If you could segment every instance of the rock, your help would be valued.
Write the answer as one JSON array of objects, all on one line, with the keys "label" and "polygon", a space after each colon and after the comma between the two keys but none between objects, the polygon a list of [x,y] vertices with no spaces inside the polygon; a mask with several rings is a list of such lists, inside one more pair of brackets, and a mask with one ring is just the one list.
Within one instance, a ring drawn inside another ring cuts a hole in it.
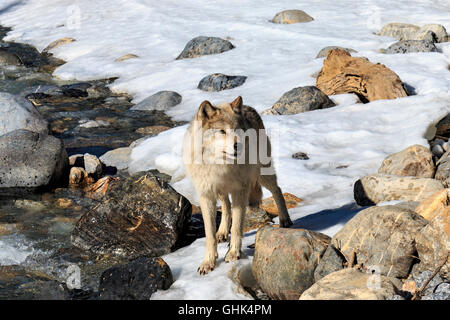
[{"label": "rock", "polygon": [[0,136],[9,132],[19,129],[24,129],[40,133],[48,133],[48,123],[42,117],[32,104],[24,99],[5,92],[0,92]]},{"label": "rock", "polygon": [[0,66],[11,66],[9,65],[17,66],[22,64],[20,58],[15,54],[2,49],[0,49]]},{"label": "rock", "polygon": [[389,206],[373,207],[363,210],[358,213],[349,221],[345,225],[332,239],[332,243],[345,257],[347,261],[352,261],[355,255],[357,264],[361,264],[368,269],[377,271],[377,273],[391,277],[406,278],[414,261],[415,245],[415,236],[428,222],[413,211],[393,206]]},{"label": "rock", "polygon": [[361,206],[365,206],[393,200],[414,201],[420,201],[427,198],[437,191],[444,189],[443,184],[439,181],[433,179],[391,175],[379,173],[366,176],[355,182],[354,189],[354,197],[356,202]]},{"label": "rock", "polygon": [[446,30],[442,25],[436,24],[428,24],[421,27],[416,25],[401,23],[390,23],[383,27],[379,35],[384,36],[392,37],[401,40],[424,40],[436,42],[447,42],[447,34]]},{"label": "rock", "polygon": [[190,218],[191,214],[191,205],[186,198],[176,192],[167,182],[162,180],[152,171],[137,173],[128,178],[111,182],[101,204],[87,212],[82,216],[72,232],[71,239],[74,246],[97,253],[110,253],[120,256],[131,258],[142,256],[158,256],[169,253],[176,243]]},{"label": "rock", "polygon": [[193,58],[211,54],[217,54],[233,49],[234,47],[232,43],[226,40],[216,37],[212,37],[200,36],[195,38],[194,38],[187,43],[184,49],[181,53],[176,59],[177,60],[187,58]]},{"label": "rock", "polygon": [[447,209],[450,204],[450,189],[446,188],[433,194],[429,197],[420,202],[414,211],[420,215],[428,221],[432,221],[438,215],[443,213]]},{"label": "rock", "polygon": [[115,167],[119,170],[124,170],[128,168],[129,163],[132,149],[128,147],[122,147],[124,148],[120,148],[109,151],[104,154],[100,157],[100,161],[106,165],[106,166],[110,166]]},{"label": "rock", "polygon": [[52,42],[41,52],[46,53],[53,49],[62,45],[74,42],[76,39],[69,37],[66,37],[59,39]]},{"label": "rock", "polygon": [[32,191],[44,187],[53,186],[63,182],[67,179],[68,163],[68,158],[62,141],[52,136],[24,130],[15,130],[0,137],[0,152],[2,159],[2,164],[0,167],[0,190],[7,193],[9,188],[21,190],[27,190]]},{"label": "rock", "polygon": [[437,163],[437,168],[435,176],[435,178],[443,183],[445,187],[449,187],[450,185],[450,156],[448,153],[440,159],[438,165]]},{"label": "rock", "polygon": [[316,282],[327,275],[336,271],[338,271],[344,268],[344,264],[347,260],[342,255],[334,246],[330,244],[327,248],[314,272],[314,282]]},{"label": "rock", "polygon": [[284,10],[284,11],[277,13],[272,20],[273,23],[284,24],[303,23],[313,21],[314,19],[305,12],[301,10]]},{"label": "rock", "polygon": [[309,160],[309,158],[307,154],[303,152],[297,152],[293,154],[292,153],[292,158],[302,160]]},{"label": "rock", "polygon": [[218,73],[215,73],[202,78],[198,85],[198,89],[211,92],[214,91],[220,91],[237,87],[243,85],[247,77],[243,76],[231,76]]},{"label": "rock", "polygon": [[254,207],[248,206],[246,210],[244,222],[244,232],[246,232],[260,228],[271,223],[272,219],[270,215],[263,209],[259,207]]},{"label": "rock", "polygon": [[433,42],[422,40],[403,40],[393,44],[386,49],[386,54],[395,54],[400,53],[405,54],[405,53],[428,52],[439,52]]},{"label": "rock", "polygon": [[314,283],[314,271],[320,260],[330,241],[329,237],[323,234],[303,229],[295,229],[275,228],[270,226],[266,226],[258,230],[256,237],[255,252],[252,267],[253,275],[264,292],[268,294],[271,299],[298,299],[301,293],[308,288]]},{"label": "rock", "polygon": [[[421,300],[450,300],[450,284],[445,282],[437,273],[431,280],[425,288],[421,297]],[[420,288],[429,280],[433,273],[432,271],[425,271],[414,277],[417,287]]]},{"label": "rock", "polygon": [[115,59],[115,62],[120,62],[131,59],[138,58],[139,58],[139,56],[134,54],[126,54],[120,57]]},{"label": "rock", "polygon": [[111,125],[108,121],[100,120],[80,120],[80,125],[78,125],[78,128],[87,128],[87,129],[91,128],[106,127]]},{"label": "rock", "polygon": [[334,102],[333,102],[321,91],[317,88],[313,86],[307,86],[303,87],[298,87],[291,90],[283,94],[281,98],[272,106],[272,109],[276,111],[276,113],[283,115],[290,114],[294,114],[320,109],[327,108],[335,106]]},{"label": "rock", "polygon": [[176,92],[172,91],[160,91],[153,95],[146,98],[139,103],[132,107],[131,110],[154,110],[167,111],[172,107],[181,103],[182,99],[182,96]]},{"label": "rock", "polygon": [[316,87],[327,95],[332,95],[344,93],[356,93],[362,102],[384,99],[393,99],[407,96],[408,95],[401,80],[398,75],[384,65],[371,63],[366,58],[360,57],[352,57],[348,52],[338,49],[334,49],[329,52],[316,81]]},{"label": "rock", "polygon": [[316,59],[319,58],[325,58],[329,52],[330,51],[334,49],[339,49],[345,51],[349,53],[357,53],[357,51],[353,49],[349,48],[346,48],[338,46],[327,46],[320,50],[316,57]]},{"label": "rock", "polygon": [[[260,207],[266,211],[271,215],[274,216],[278,216],[279,212],[273,197],[268,197],[270,198],[263,199],[261,204]],[[303,201],[301,198],[299,198],[292,194],[288,193],[282,193],[283,197],[284,197],[287,209],[289,209],[297,207],[299,203]]]},{"label": "rock", "polygon": [[434,42],[439,42],[439,43],[443,42],[447,42],[447,32],[444,26],[439,24],[428,24],[421,27],[420,28],[417,33],[417,39],[419,40],[426,39],[429,32],[432,32],[434,37],[436,41]]},{"label": "rock", "polygon": [[412,176],[422,178],[433,178],[435,170],[433,160],[433,156],[429,148],[419,145],[413,145],[397,153],[390,155],[384,159],[381,166],[378,171],[378,173],[390,174],[400,176]]},{"label": "rock", "polygon": [[78,167],[73,167],[70,169],[69,178],[69,185],[85,186],[90,184],[94,182],[92,178],[88,176],[88,174],[84,168]]},{"label": "rock", "polygon": [[330,274],[321,279],[304,292],[301,296],[299,300],[385,300],[396,294],[396,281],[388,277],[381,275],[373,275],[361,272],[352,268],[348,268]]},{"label": "rock", "polygon": [[100,278],[99,297],[102,300],[149,300],[153,293],[159,290],[166,290],[173,284],[173,277],[170,269],[166,262],[160,258],[147,258],[143,257],[134,260],[126,264],[113,267],[104,271]]},{"label": "rock", "polygon": [[439,136],[449,138],[450,136],[450,113],[449,113],[439,121],[436,125],[436,136]]},{"label": "rock", "polygon": [[161,132],[171,129],[170,127],[166,126],[158,125],[154,125],[156,126],[149,126],[140,128],[135,131],[137,133],[144,135],[156,135],[160,133]]},{"label": "rock", "polygon": [[394,205],[394,206],[405,209],[412,211],[415,211],[418,206],[421,203],[418,201],[405,201],[398,203]]},{"label": "rock", "polygon": [[102,173],[102,164],[98,158],[97,157],[97,156],[86,153],[83,157],[84,159],[84,170],[85,168],[87,174],[95,178],[97,178],[101,177]]}]

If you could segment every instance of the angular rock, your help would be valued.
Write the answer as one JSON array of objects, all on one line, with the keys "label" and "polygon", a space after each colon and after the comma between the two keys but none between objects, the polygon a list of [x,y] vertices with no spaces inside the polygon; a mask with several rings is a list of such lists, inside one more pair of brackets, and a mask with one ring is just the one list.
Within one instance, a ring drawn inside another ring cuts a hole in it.
[{"label": "angular rock", "polygon": [[352,53],[357,53],[357,51],[355,50],[350,48],[346,48],[338,46],[327,46],[320,50],[316,57],[316,59],[319,58],[325,58],[329,52],[330,51],[334,49],[339,49],[347,52],[351,54]]},{"label": "angular rock", "polygon": [[5,92],[0,92],[0,136],[9,132],[19,129],[24,129],[40,133],[48,133],[48,124],[31,103],[24,99]]},{"label": "angular rock", "polygon": [[419,31],[420,27],[412,24],[400,23],[389,23],[383,27],[379,34],[381,36],[393,37],[399,40],[416,40],[416,36],[418,31]]},{"label": "angular rock", "polygon": [[103,162],[106,166],[110,166],[115,167],[119,170],[123,170],[127,169],[129,164],[132,148],[126,147],[122,147],[124,148],[120,148],[109,151],[104,154],[100,157],[101,162]]},{"label": "angular rock", "polygon": [[11,66],[9,65],[17,66],[22,64],[20,59],[16,54],[12,53],[11,53],[3,49],[0,49],[0,66]]},{"label": "angular rock", "polygon": [[263,209],[258,207],[254,207],[248,206],[246,210],[244,222],[244,232],[246,232],[260,228],[271,223],[272,221],[272,217]]},{"label": "angular rock", "polygon": [[128,178],[110,182],[108,191],[104,197],[102,203],[84,214],[80,219],[74,229],[71,236],[72,243],[77,247],[97,253],[109,253],[130,258],[142,256],[158,256],[169,253],[179,238],[191,216],[191,205],[188,200],[174,190],[167,182],[162,180],[152,171],[137,173]]},{"label": "angular rock", "polygon": [[373,275],[361,272],[352,268],[348,268],[330,274],[321,279],[304,292],[301,296],[299,300],[385,300],[396,294],[397,283],[394,279],[381,275]]},{"label": "angular rock", "polygon": [[62,141],[52,136],[24,130],[15,130],[0,137],[0,153],[2,161],[0,168],[0,190],[5,193],[12,192],[16,190],[32,191],[44,187],[52,186],[63,182],[67,179],[68,165],[68,158]]},{"label": "angular rock", "polygon": [[393,99],[407,96],[408,95],[402,82],[398,75],[382,64],[375,64],[362,57],[352,57],[348,52],[338,49],[334,49],[329,52],[316,81],[316,87],[327,95],[332,95],[346,93],[356,93],[362,102],[384,99]]},{"label": "angular rock", "polygon": [[338,271],[344,268],[344,264],[346,260],[338,250],[331,244],[327,248],[314,272],[314,282],[316,282],[327,275],[336,271]]},{"label": "angular rock", "polygon": [[372,207],[361,211],[357,214],[349,221],[345,225],[332,239],[332,243],[345,257],[347,261],[351,261],[356,257],[355,263],[361,264],[368,269],[377,270],[377,273],[391,277],[406,278],[414,261],[415,245],[415,236],[428,223],[425,219],[412,211],[394,206],[382,206],[380,207]]},{"label": "angular rock", "polygon": [[97,156],[86,153],[83,157],[84,159],[84,170],[85,168],[87,174],[93,177],[97,178],[101,177],[102,173],[102,164],[98,158],[97,157]]},{"label": "angular rock", "polygon": [[153,293],[159,290],[166,290],[173,284],[173,277],[170,269],[166,262],[160,258],[147,258],[143,257],[134,260],[126,264],[113,267],[104,271],[100,278],[99,297],[102,300],[149,300]]},{"label": "angular rock", "polygon": [[437,216],[443,213],[447,209],[450,204],[450,189],[446,188],[433,194],[428,198],[420,202],[414,211],[421,216],[427,220],[431,221]]},{"label": "angular rock", "polygon": [[262,289],[266,293],[273,299],[298,299],[301,293],[308,288],[314,283],[314,271],[318,264],[330,241],[329,237],[323,234],[302,229],[294,229],[276,228],[269,226],[262,228],[257,232],[254,257],[252,267],[252,271],[255,278]]},{"label": "angular rock", "polygon": [[272,20],[273,23],[284,24],[303,23],[313,21],[314,19],[309,15],[305,12],[301,10],[285,10],[276,14]]},{"label": "angular rock", "polygon": [[439,180],[440,181],[445,185],[443,186],[449,187],[450,185],[450,154],[447,153],[445,156],[443,155],[437,164],[437,169],[435,175],[435,179]]},{"label": "angular rock", "polygon": [[131,108],[131,110],[155,110],[166,111],[172,107],[181,103],[182,99],[182,96],[176,92],[172,91],[160,91],[146,98]]},{"label": "angular rock", "polygon": [[303,87],[298,87],[291,90],[283,94],[281,98],[271,107],[278,114],[284,115],[289,114],[294,114],[320,109],[329,108],[335,106],[334,102],[325,94],[320,90],[313,86],[307,86]]},{"label": "angular rock", "polygon": [[[274,199],[273,197],[268,197],[270,198],[263,199],[261,204],[260,207],[266,211],[271,215],[274,216],[278,216],[279,212]],[[283,197],[285,201],[287,209],[289,209],[297,207],[299,203],[303,201],[302,199],[292,194],[288,193],[282,193]]]},{"label": "angular rock", "polygon": [[193,58],[211,54],[217,54],[233,49],[234,47],[232,43],[226,40],[216,37],[212,37],[200,36],[195,38],[194,38],[187,43],[184,49],[181,53],[176,59]]},{"label": "angular rock", "polygon": [[432,32],[434,37],[436,41],[434,42],[439,42],[439,43],[447,41],[447,37],[448,35],[446,30],[444,26],[439,24],[428,24],[421,27],[420,28],[417,33],[417,39],[419,40],[426,39],[427,35],[427,33]]},{"label": "angular rock", "polygon": [[[450,300],[450,283],[446,282],[437,273],[428,284],[425,288],[421,297],[421,300]],[[414,275],[414,280],[418,288],[420,288],[429,280],[433,273],[432,271],[425,271],[415,276]]]},{"label": "angular rock", "polygon": [[198,85],[198,89],[211,92],[214,91],[220,91],[237,87],[243,85],[247,77],[243,76],[231,76],[218,73],[215,73],[202,78]]},{"label": "angular rock", "polygon": [[428,52],[439,52],[433,42],[428,41],[424,40],[403,40],[393,44],[386,49],[386,54],[395,54],[399,53],[403,54],[407,53]]},{"label": "angular rock", "polygon": [[439,136],[449,138],[450,136],[450,113],[449,113],[439,121],[436,125],[436,136]]},{"label": "angular rock", "polygon": [[414,201],[420,201],[425,199],[434,193],[445,188],[440,181],[434,179],[392,175],[388,174],[379,173],[366,176],[355,182],[354,189],[354,197],[356,202],[361,206],[365,206],[393,200]]},{"label": "angular rock", "polygon": [[381,166],[378,171],[378,173],[390,174],[400,176],[412,176],[422,178],[433,178],[435,170],[433,160],[433,156],[429,148],[419,145],[413,145],[397,153],[390,155],[384,159]]},{"label": "angular rock", "polygon": [[94,182],[93,178],[89,177],[89,176],[85,169],[81,167],[73,167],[70,169],[69,178],[69,185],[84,186],[86,186]]}]

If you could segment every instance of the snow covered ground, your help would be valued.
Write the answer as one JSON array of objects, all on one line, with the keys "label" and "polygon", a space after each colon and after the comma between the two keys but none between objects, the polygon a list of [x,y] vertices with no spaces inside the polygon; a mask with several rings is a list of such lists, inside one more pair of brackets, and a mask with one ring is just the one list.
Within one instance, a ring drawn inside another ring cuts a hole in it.
[{"label": "snow covered ground", "polygon": [[[54,40],[64,37],[74,37],[77,41],[52,50],[54,55],[69,62],[56,70],[55,75],[61,78],[84,80],[115,76],[120,77],[111,88],[131,93],[137,102],[161,90],[177,90],[183,97],[183,102],[167,113],[177,120],[191,120],[201,101],[207,99],[214,103],[232,100],[240,94],[246,103],[261,111],[273,105],[283,93],[295,87],[315,84],[314,74],[322,67],[323,59],[314,59],[319,50],[326,46],[337,45],[357,50],[356,56],[366,56],[370,61],[383,63],[397,73],[404,82],[415,90],[417,95],[395,100],[356,104],[350,95],[331,96],[339,105],[333,108],[288,116],[263,116],[274,146],[275,163],[281,188],[304,199],[300,206],[289,211],[296,225],[333,235],[358,209],[353,200],[353,184],[359,177],[376,171],[384,157],[413,144],[428,145],[424,135],[429,125],[450,111],[450,43],[436,44],[441,52],[388,55],[377,53],[377,49],[388,47],[395,39],[373,35],[389,22],[403,22],[417,24],[440,23],[450,30],[450,2],[434,0],[361,1],[343,0],[300,1],[296,0],[275,1],[251,0],[206,1],[104,0],[2,0],[0,7],[0,24],[14,27],[6,39],[31,43],[41,50]],[[171,267],[176,281],[168,291],[156,292],[154,299],[242,299],[227,276],[230,265],[223,262],[227,244],[220,244],[218,268],[206,276],[197,275],[196,269],[203,256],[204,239],[199,239],[189,246],[163,257]],[[173,176],[173,186],[195,204],[196,196],[181,163],[181,142],[186,126],[172,129],[146,141],[133,150],[131,171],[156,168]],[[224,53],[192,59],[174,60],[189,40],[200,35],[228,38],[237,48]],[[234,89],[211,93],[198,90],[197,83],[206,75],[217,72],[248,77],[244,85]],[[268,22],[276,13],[286,9],[302,9],[315,19],[307,24],[279,25]],[[306,152],[311,160],[305,161],[292,159],[290,155],[299,151]],[[137,54],[140,58],[119,62],[113,60],[127,53]],[[254,242],[254,233],[247,233],[244,240],[244,248]],[[251,255],[239,263],[250,263]]]}]

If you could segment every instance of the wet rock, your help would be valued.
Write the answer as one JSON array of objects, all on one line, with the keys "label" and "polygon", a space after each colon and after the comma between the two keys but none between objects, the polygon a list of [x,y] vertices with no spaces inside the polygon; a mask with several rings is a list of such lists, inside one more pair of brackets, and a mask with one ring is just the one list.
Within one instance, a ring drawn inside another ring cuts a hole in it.
[{"label": "wet rock", "polygon": [[106,121],[102,120],[82,120],[79,122],[81,122],[78,128],[92,128],[105,127],[110,125],[110,123]]},{"label": "wet rock", "polygon": [[338,250],[331,244],[330,244],[321,258],[319,263],[317,267],[314,272],[314,281],[316,282],[327,275],[336,271],[338,271],[344,268],[344,264],[346,260]]},{"label": "wet rock", "polygon": [[272,109],[278,114],[284,115],[289,114],[294,114],[320,109],[327,108],[335,106],[334,102],[326,95],[321,91],[317,88],[313,86],[307,86],[295,88],[283,94],[281,98],[272,106]]},{"label": "wet rock", "polygon": [[107,152],[100,157],[100,161],[106,165],[107,166],[115,167],[119,170],[123,170],[127,169],[129,164],[132,148],[128,147],[124,147],[122,148],[118,148]]},{"label": "wet rock", "polygon": [[316,57],[316,59],[319,58],[325,58],[329,52],[330,51],[334,49],[339,49],[345,51],[349,53],[357,53],[357,51],[353,49],[349,48],[346,48],[338,46],[327,46],[320,50]]},{"label": "wet rock", "polygon": [[191,206],[187,199],[176,192],[167,182],[162,180],[152,171],[136,173],[128,178],[111,182],[108,191],[103,199],[102,203],[84,214],[73,230],[71,238],[73,244],[77,247],[97,253],[110,253],[131,258],[142,256],[157,256],[169,253],[179,238],[191,216]]},{"label": "wet rock", "polygon": [[155,110],[166,111],[172,107],[181,103],[182,99],[182,96],[176,92],[172,91],[160,91],[155,94],[150,96],[146,98],[136,105],[131,108],[131,110]]},{"label": "wet rock", "polygon": [[0,66],[17,66],[22,64],[19,57],[15,54],[13,53],[11,53],[3,49],[0,49]]},{"label": "wet rock", "polygon": [[34,106],[24,99],[5,92],[0,92],[0,136],[9,132],[19,129],[24,129],[40,133],[48,133],[48,124],[34,107]]},{"label": "wet rock", "polygon": [[384,99],[393,99],[407,96],[408,95],[402,82],[398,75],[384,65],[371,63],[366,58],[360,57],[353,57],[347,52],[339,49],[335,49],[330,51],[316,80],[316,87],[327,95],[332,95],[346,93],[356,93],[362,102]]},{"label": "wet rock", "polygon": [[12,192],[16,189],[27,190],[31,191],[39,188],[56,185],[62,183],[67,179],[68,163],[68,158],[62,141],[52,136],[47,135],[24,130],[16,130],[0,137],[0,153],[2,160],[2,164],[0,167],[0,189],[6,193]]},{"label": "wet rock", "polygon": [[86,186],[93,183],[94,179],[88,175],[88,174],[84,168],[80,167],[73,167],[70,169],[69,178],[69,185],[72,186]]},{"label": "wet rock", "polygon": [[378,173],[390,174],[400,176],[412,176],[422,178],[433,178],[435,169],[433,161],[433,156],[429,148],[419,145],[413,145],[397,153],[390,155],[384,159],[381,166],[378,171]]},{"label": "wet rock", "polygon": [[216,73],[217,74],[212,74],[202,78],[198,85],[198,89],[205,91],[220,91],[237,87],[243,85],[247,77],[243,76],[232,76]]},{"label": "wet rock", "polygon": [[71,43],[75,41],[76,41],[76,39],[69,37],[63,37],[65,38],[61,38],[50,43],[42,52],[45,53],[49,52],[49,51],[62,45]]},{"label": "wet rock", "polygon": [[83,155],[84,161],[84,170],[85,168],[87,174],[95,178],[98,178],[102,176],[102,164],[98,158],[94,155],[92,155],[87,153]]},{"label": "wet rock", "polygon": [[433,42],[428,41],[424,40],[403,40],[393,44],[386,49],[387,54],[405,53],[426,52],[436,52],[438,51],[436,47]]},{"label": "wet rock", "polygon": [[393,200],[414,201],[420,201],[425,199],[434,193],[445,188],[440,181],[434,179],[403,176],[399,176],[379,173],[366,176],[355,182],[354,189],[354,197],[356,202],[361,206],[365,206]]},{"label": "wet rock", "polygon": [[314,19],[305,12],[301,10],[284,10],[284,11],[277,13],[272,20],[273,23],[284,24],[303,23],[313,21]]},{"label": "wet rock", "polygon": [[102,300],[148,300],[156,290],[167,290],[172,285],[173,281],[171,270],[165,261],[160,258],[146,258],[142,257],[134,260],[124,265],[119,265],[104,271],[100,278],[99,297]]},{"label": "wet rock", "polygon": [[358,213],[349,221],[345,225],[332,239],[332,243],[345,257],[347,261],[352,261],[380,274],[391,277],[406,278],[414,261],[415,247],[415,236],[427,223],[427,221],[414,212],[394,206],[382,206],[380,207],[373,207],[363,210]]},{"label": "wet rock", "polygon": [[321,279],[304,292],[301,296],[299,300],[385,300],[396,294],[396,287],[397,282],[393,279],[382,275],[372,275],[350,268],[331,273]]},{"label": "wet rock", "polygon": [[34,47],[30,45],[16,42],[0,42],[0,50],[7,51],[8,53],[16,55],[20,60],[24,66],[29,68],[33,67],[38,68],[48,64],[50,60],[45,56],[40,54],[38,50]]},{"label": "wet rock", "polygon": [[63,94],[64,95],[68,97],[78,98],[83,97],[88,97],[89,93],[87,92],[88,88],[92,87],[92,84],[91,84],[87,82],[83,82],[81,83],[77,83],[68,85],[64,85],[60,87],[61,90]]},{"label": "wet rock", "polygon": [[276,228],[267,226],[260,229],[257,233],[256,238],[255,251],[252,268],[253,274],[258,283],[265,292],[273,299],[298,299],[302,292],[311,286],[314,282],[314,271],[320,260],[330,241],[329,237],[323,234],[302,229],[292,229]]},{"label": "wet rock", "polygon": [[302,160],[309,160],[309,158],[307,154],[303,152],[297,152],[292,155],[292,158]]},{"label": "wet rock", "polygon": [[200,36],[195,38],[194,38],[187,43],[184,49],[181,53],[176,59],[193,58],[211,54],[217,54],[233,49],[234,47],[232,43],[226,40],[216,37],[212,37]]}]

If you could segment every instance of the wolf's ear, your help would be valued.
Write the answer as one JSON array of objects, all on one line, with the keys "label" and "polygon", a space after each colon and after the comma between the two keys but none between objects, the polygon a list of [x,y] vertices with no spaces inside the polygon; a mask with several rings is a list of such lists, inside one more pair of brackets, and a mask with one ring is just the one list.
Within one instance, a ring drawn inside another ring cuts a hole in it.
[{"label": "wolf's ear", "polygon": [[207,119],[211,119],[217,112],[217,108],[214,107],[209,101],[205,100],[200,105],[197,116],[201,119],[205,118]]},{"label": "wolf's ear", "polygon": [[242,109],[243,101],[241,96],[238,96],[231,104],[231,106],[234,112],[236,113],[240,113]]}]

